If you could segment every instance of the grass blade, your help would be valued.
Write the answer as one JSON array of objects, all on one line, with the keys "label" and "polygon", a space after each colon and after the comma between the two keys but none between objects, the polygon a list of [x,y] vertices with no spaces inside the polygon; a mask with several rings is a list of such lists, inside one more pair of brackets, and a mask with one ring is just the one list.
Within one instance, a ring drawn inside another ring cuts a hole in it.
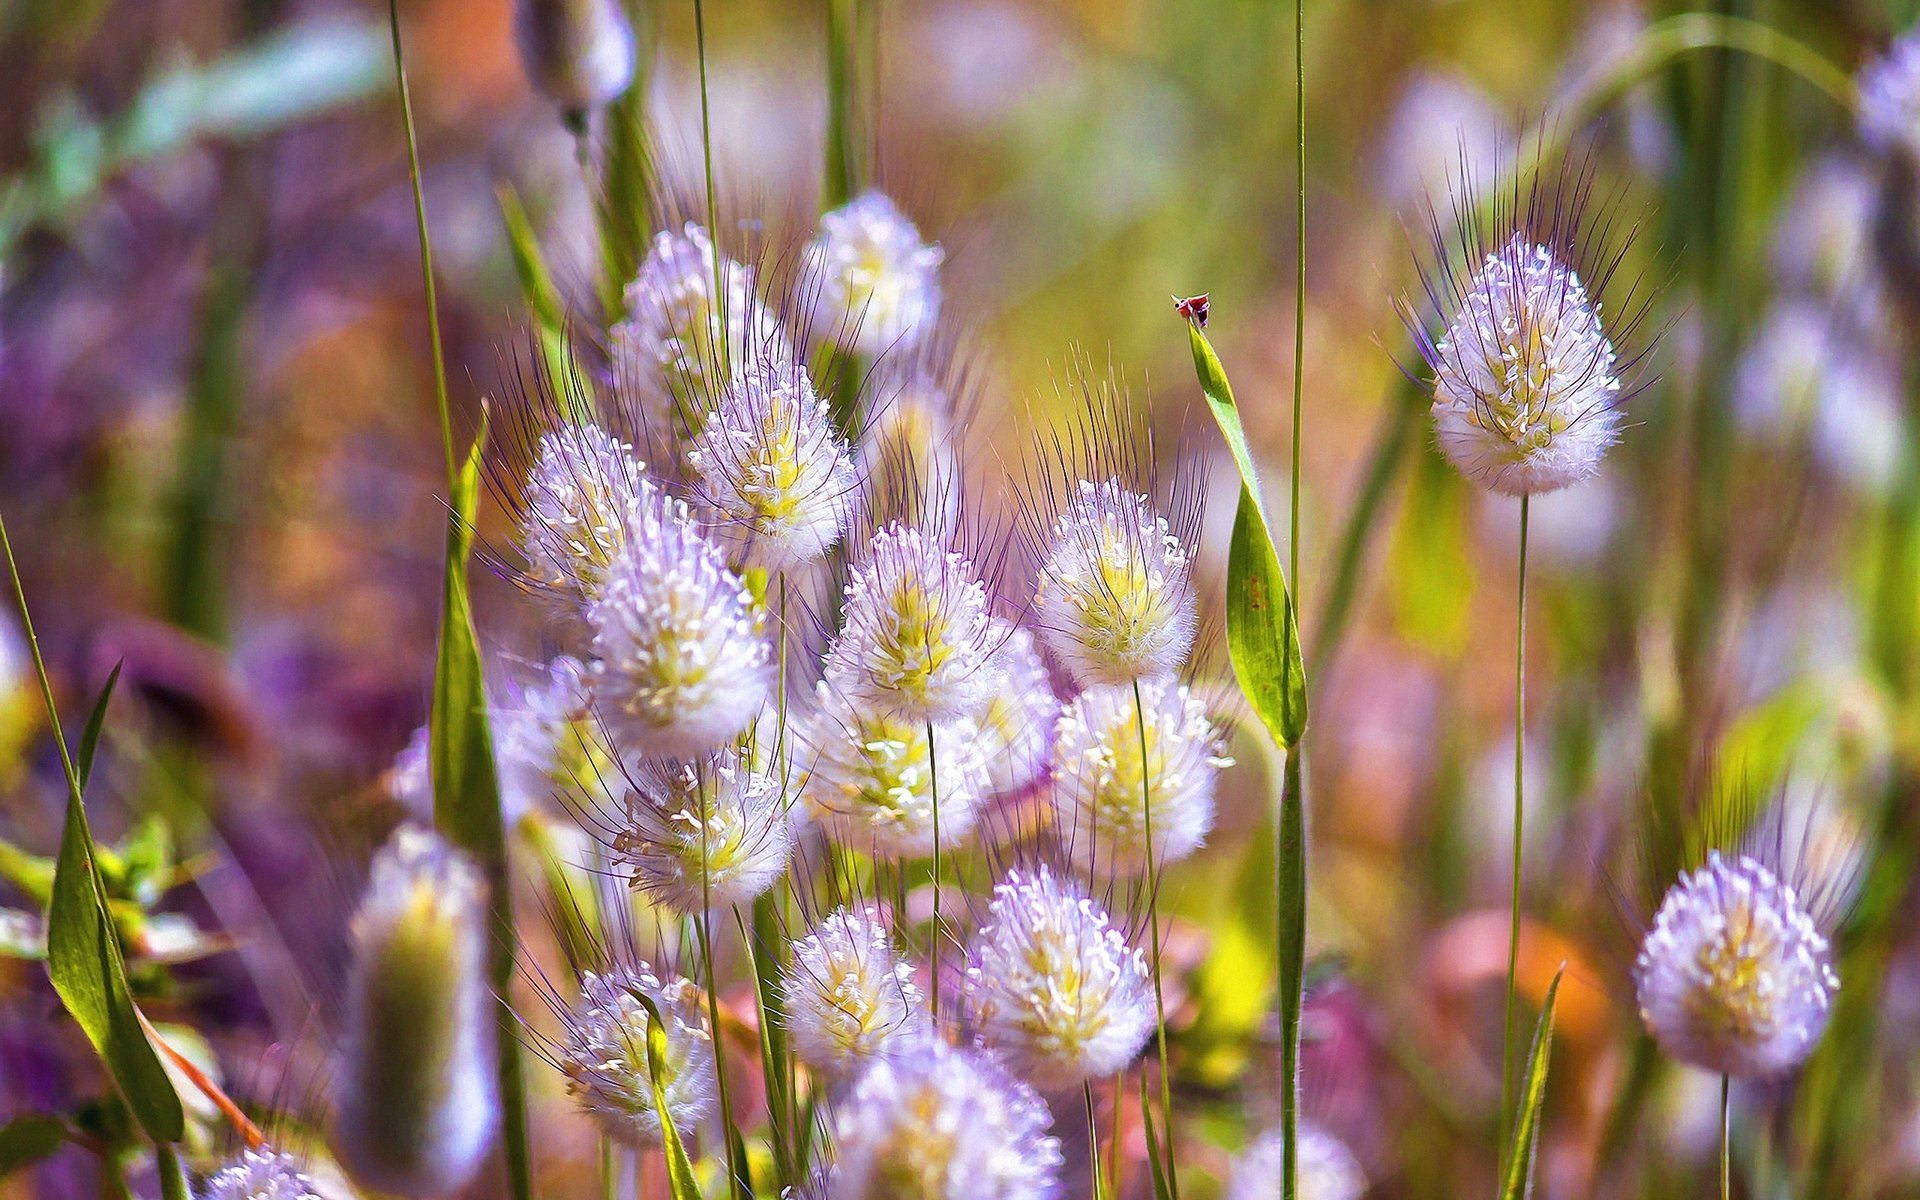
[{"label": "grass blade", "polygon": [[649,234],[649,180],[652,169],[645,120],[645,104],[648,91],[647,14],[636,0],[626,0],[625,9],[636,40],[635,71],[628,89],[604,109],[604,157],[599,203],[599,219],[603,275],[600,298],[609,323],[618,318],[624,307],[624,289],[637,272]]},{"label": "grass blade", "polygon": [[[647,1012],[647,1050],[648,1072],[657,1113],[660,1118],[671,1200],[703,1200],[690,1157],[669,1110],[664,1076],[667,1051],[666,1028],[655,1002],[638,988],[630,992]],[[721,1052],[717,1046],[719,1035],[715,1030],[716,1053]]]},{"label": "grass blade", "polygon": [[114,667],[95,702],[84,730],[77,756],[76,769],[80,786],[83,792],[89,781],[91,769],[111,699],[124,664],[122,659]]},{"label": "grass blade", "polygon": [[1172,1200],[1173,1194],[1165,1158],[1165,1152],[1156,1133],[1144,1072],[1140,1077],[1140,1102],[1147,1153],[1155,1200]]},{"label": "grass blade", "polygon": [[1524,1200],[1531,1192],[1533,1169],[1548,1072],[1555,1003],[1558,989],[1565,970],[1564,964],[1557,972],[1545,995],[1528,1058],[1515,1121],[1506,1157],[1506,1165],[1499,1200]]}]

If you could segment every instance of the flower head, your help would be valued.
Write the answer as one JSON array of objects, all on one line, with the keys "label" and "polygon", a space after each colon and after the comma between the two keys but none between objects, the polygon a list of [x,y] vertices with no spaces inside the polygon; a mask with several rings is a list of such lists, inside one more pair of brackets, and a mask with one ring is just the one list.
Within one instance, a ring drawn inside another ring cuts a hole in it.
[{"label": "flower head", "polygon": [[1435,375],[1433,409],[1439,448],[1460,472],[1503,494],[1526,495],[1556,490],[1592,477],[1620,431],[1621,368],[1599,310],[1577,272],[1552,249],[1518,233],[1486,255],[1457,297],[1446,330],[1436,342],[1421,338],[1422,351]]},{"label": "flower head", "polygon": [[1055,1195],[1062,1156],[1057,1141],[1046,1134],[1051,1115],[1039,1097],[985,1056],[953,1048],[934,1036],[924,1036],[908,1049],[875,1059],[853,1085],[834,1113],[832,1129],[838,1157],[825,1180],[829,1200],[1038,1200]]},{"label": "flower head", "polygon": [[1000,686],[1004,676],[993,660],[995,625],[987,592],[976,576],[972,562],[924,530],[893,525],[878,531],[845,590],[844,627],[827,654],[826,678],[862,706],[873,706],[915,722],[976,717]]},{"label": "flower head", "polygon": [[995,889],[987,920],[974,939],[967,970],[966,999],[973,1025],[984,1043],[1002,1055],[1014,1071],[1041,1088],[1060,1088],[1116,1073],[1131,1063],[1155,1025],[1155,1004],[1145,960],[1112,925],[1108,914],[1077,886],[1042,867],[1030,874],[1014,869]]},{"label": "flower head", "polygon": [[515,17],[515,37],[525,69],[534,85],[567,114],[582,114],[605,105],[627,89],[634,76],[635,50],[632,29],[618,0],[518,0]]},{"label": "flower head", "polygon": [[619,865],[631,870],[631,884],[676,913],[691,914],[749,903],[772,886],[785,868],[793,837],[778,781],[745,765],[731,747],[697,760],[648,760],[634,770],[626,805],[627,823],[616,835],[613,848]]},{"label": "flower head", "polygon": [[1177,672],[1192,645],[1197,617],[1190,579],[1192,557],[1145,495],[1130,490],[1116,478],[1097,483],[1081,480],[1073,497],[1054,520],[1050,547],[1042,565],[1034,603],[1036,625],[1043,641],[1081,685],[1116,684]]},{"label": "flower head", "polygon": [[1920,38],[1910,33],[1895,40],[1883,55],[1870,60],[1860,71],[1858,79],[1858,121],[1861,137],[1871,149],[1883,153],[1901,152],[1911,155],[1920,152]]},{"label": "flower head", "polygon": [[302,1170],[299,1163],[292,1155],[266,1147],[248,1149],[209,1176],[198,1193],[199,1200],[322,1200],[319,1188]]},{"label": "flower head", "polygon": [[581,993],[566,1020],[565,1038],[555,1053],[576,1103],[613,1139],[631,1146],[660,1145],[663,1135],[648,1058],[647,1039],[650,1017],[637,996],[644,995],[656,1007],[665,1025],[666,1051],[662,1065],[668,1113],[678,1130],[690,1129],[707,1114],[713,1099],[714,1062],[712,1040],[702,1020],[698,990],[685,978],[662,979],[644,962],[630,967],[584,977]]},{"label": "flower head", "polygon": [[925,1021],[911,965],[898,956],[878,910],[841,907],[820,921],[808,935],[793,943],[791,961],[781,980],[782,1007],[796,1055],[811,1068],[840,1076],[918,1037]]},{"label": "flower head", "polygon": [[1224,764],[1219,735],[1202,702],[1187,687],[1168,680],[1146,680],[1133,687],[1105,686],[1088,689],[1066,705],[1057,724],[1053,778],[1055,818],[1075,862],[1088,873],[1102,869],[1123,874],[1138,874],[1183,859],[1200,845],[1213,822],[1215,776]]},{"label": "flower head", "polygon": [[751,723],[767,697],[772,683],[773,652],[763,616],[717,546],[693,526],[684,507],[675,503],[647,540],[636,540],[612,565],[601,595],[585,610],[596,661],[595,687],[599,714],[622,744],[650,756],[693,757],[730,741]]},{"label": "flower head", "polygon": [[887,858],[913,858],[931,853],[935,842],[936,816],[940,842],[955,846],[973,830],[988,783],[979,730],[971,720],[933,722],[906,719],[859,703],[823,681],[816,689],[816,704],[795,733],[805,757],[802,794],[811,811],[828,824],[845,844]]},{"label": "flower head", "polygon": [[960,434],[952,415],[953,402],[946,387],[926,367],[917,364],[891,376],[878,390],[883,397],[876,411],[869,413],[859,446],[864,505],[872,528],[898,524],[953,534],[962,514],[963,469],[956,441]]},{"label": "flower head", "polygon": [[991,792],[999,797],[1023,792],[1047,774],[1055,727],[1061,706],[1031,633],[1024,628],[1008,626],[995,636],[997,647],[993,655],[1005,672],[1005,684],[991,699],[977,721]]},{"label": "flower head", "polygon": [[1641,1019],[1665,1051],[1684,1062],[1734,1077],[1763,1077],[1790,1070],[1806,1058],[1825,1029],[1838,985],[1827,940],[1793,888],[1752,857],[1724,860],[1716,850],[1701,869],[1683,877],[1668,892],[1643,943],[1634,971]]},{"label": "flower head", "polygon": [[[1358,1200],[1367,1187],[1365,1172],[1346,1145],[1321,1127],[1303,1122],[1297,1132],[1297,1193],[1300,1200]],[[1256,1138],[1235,1160],[1225,1200],[1279,1200],[1284,1150],[1282,1130],[1273,1129]]]},{"label": "flower head", "polygon": [[916,227],[886,195],[871,190],[844,206],[822,215],[820,233],[806,249],[801,285],[815,328],[835,332],[839,341],[855,353],[871,358],[890,350],[909,348],[923,338],[937,318],[941,299],[937,272],[944,255],[939,247],[924,244]]},{"label": "flower head", "polygon": [[663,498],[630,447],[595,425],[567,425],[541,435],[537,459],[528,474],[518,506],[520,545],[527,562],[526,577],[532,585],[573,606],[589,602],[597,595],[612,564],[630,540],[657,520]]},{"label": "flower head", "polygon": [[740,547],[745,563],[778,571],[819,560],[838,542],[850,519],[856,483],[852,459],[803,368],[789,363],[766,361],[735,379],[705,418],[700,435],[686,457],[699,495],[720,519],[725,536]]}]

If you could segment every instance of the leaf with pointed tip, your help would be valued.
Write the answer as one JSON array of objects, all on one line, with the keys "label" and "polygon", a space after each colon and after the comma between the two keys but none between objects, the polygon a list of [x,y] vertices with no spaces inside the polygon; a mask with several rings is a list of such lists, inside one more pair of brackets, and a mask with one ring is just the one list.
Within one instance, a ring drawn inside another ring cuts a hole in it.
[{"label": "leaf with pointed tip", "polygon": [[1557,990],[1566,969],[1562,964],[1546,993],[1534,1034],[1510,1145],[1507,1150],[1506,1165],[1500,1200],[1523,1200],[1531,1194],[1534,1164],[1547,1077]]},{"label": "leaf with pointed tip", "polygon": [[636,989],[631,993],[647,1012],[647,1054],[648,1072],[661,1129],[672,1200],[703,1200],[691,1161],[669,1110],[665,1079],[667,1051],[666,1028],[658,1008],[650,997]]},{"label": "leaf with pointed tip", "polygon": [[85,789],[89,782],[91,769],[111,699],[124,664],[124,658],[116,663],[96,700],[84,730],[75,765],[81,789]]},{"label": "leaf with pointed tip", "polygon": [[1151,1175],[1155,1200],[1172,1200],[1174,1194],[1163,1158],[1164,1153],[1155,1130],[1144,1072],[1140,1078],[1140,1100],[1143,1128],[1147,1143],[1147,1154]]}]

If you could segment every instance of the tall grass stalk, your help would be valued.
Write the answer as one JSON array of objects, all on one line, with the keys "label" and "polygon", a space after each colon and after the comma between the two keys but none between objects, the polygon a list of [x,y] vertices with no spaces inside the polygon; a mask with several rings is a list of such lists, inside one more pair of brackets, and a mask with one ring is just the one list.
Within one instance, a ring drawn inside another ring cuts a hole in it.
[{"label": "tall grass stalk", "polygon": [[1730,1138],[1730,1077],[1723,1074],[1720,1083],[1719,1108],[1719,1200],[1730,1200],[1731,1193]]},{"label": "tall grass stalk", "polygon": [[[1282,1032],[1282,1199],[1295,1200],[1298,1188],[1298,1105],[1299,1033],[1304,981],[1306,874],[1306,831],[1301,744],[1287,748],[1281,812],[1275,829],[1279,844],[1276,865],[1278,971]],[[1295,0],[1295,73],[1296,259],[1289,511],[1288,581],[1296,614],[1302,605],[1300,505],[1302,469],[1305,322],[1307,283],[1307,236],[1304,0]]]},{"label": "tall grass stalk", "polygon": [[939,818],[939,800],[936,749],[934,739],[934,723],[930,718],[927,723],[929,786],[931,804],[933,845],[932,858],[932,925],[929,950],[930,970],[929,1012],[937,1023],[940,1007],[941,943],[942,936],[941,913],[941,877],[943,860]]},{"label": "tall grass stalk", "polygon": [[1153,846],[1152,800],[1150,753],[1139,681],[1135,680],[1132,686],[1138,739],[1140,752],[1148,918],[1156,1014],[1156,1035],[1160,1097],[1166,1141],[1166,1177],[1171,1198],[1178,1199],[1178,1178],[1175,1166],[1167,1028],[1162,978],[1162,954],[1158,899],[1160,877]]},{"label": "tall grass stalk", "polygon": [[1520,497],[1517,603],[1515,628],[1514,743],[1513,777],[1514,781],[1510,926],[1505,986],[1501,1075],[1501,1100],[1499,1120],[1500,1146],[1505,1147],[1511,1110],[1513,1032],[1516,1004],[1516,979],[1521,917],[1522,857],[1524,806],[1526,586],[1530,496]]}]

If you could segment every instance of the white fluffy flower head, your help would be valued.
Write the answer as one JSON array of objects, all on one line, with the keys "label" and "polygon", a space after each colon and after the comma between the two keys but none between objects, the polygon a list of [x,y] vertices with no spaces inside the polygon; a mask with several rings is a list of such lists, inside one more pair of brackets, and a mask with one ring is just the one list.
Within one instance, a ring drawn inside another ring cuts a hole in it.
[{"label": "white fluffy flower head", "polygon": [[613,565],[600,597],[585,610],[597,661],[595,684],[599,714],[622,742],[648,756],[691,757],[728,743],[754,720],[771,688],[773,653],[762,614],[718,547],[692,525],[684,507],[676,504],[647,540],[635,540]]},{"label": "white fluffy flower head", "polygon": [[1041,569],[1035,597],[1035,620],[1043,640],[1080,684],[1119,683],[1177,672],[1193,644],[1197,607],[1190,584],[1191,556],[1146,496],[1133,492],[1115,478],[1096,483],[1082,479],[1073,497],[1055,519],[1049,551]]},{"label": "white fluffy flower head", "polygon": [[1057,725],[1053,774],[1055,821],[1075,862],[1085,871],[1137,875],[1184,858],[1196,850],[1213,824],[1216,771],[1230,761],[1224,757],[1219,735],[1201,700],[1186,687],[1166,679],[1138,683],[1138,708],[1133,687],[1105,686],[1088,689],[1066,705]]},{"label": "white fluffy flower head", "polygon": [[1036,1094],[982,1055],[956,1049],[928,1035],[907,1050],[876,1059],[855,1082],[833,1116],[833,1135],[838,1157],[825,1180],[829,1200],[1039,1200],[1055,1195],[1062,1156],[1057,1141],[1046,1134],[1051,1114]]},{"label": "white fluffy flower head", "polygon": [[299,1163],[292,1155],[265,1146],[258,1149],[246,1149],[237,1157],[208,1177],[198,1193],[200,1200],[322,1200],[319,1188],[301,1169]]},{"label": "white fluffy flower head", "polygon": [[685,916],[749,903],[772,886],[786,866],[793,836],[778,782],[742,763],[732,748],[696,760],[647,760],[634,770],[626,805],[627,823],[615,836],[613,849],[619,864],[631,871],[631,883],[656,902]]},{"label": "white fluffy flower head", "polygon": [[1618,436],[1621,383],[1615,349],[1579,275],[1546,247],[1519,235],[1487,255],[1461,294],[1443,337],[1423,348],[1435,376],[1433,410],[1439,447],[1460,472],[1505,495],[1527,495],[1556,490],[1591,477]]},{"label": "white fluffy flower head", "polygon": [[629,446],[595,425],[570,425],[541,435],[538,457],[527,477],[520,504],[519,534],[529,583],[573,605],[588,603],[596,596],[610,568],[630,540],[656,520],[662,497]]},{"label": "white fluffy flower head", "polygon": [[886,195],[871,190],[844,206],[822,215],[820,235],[806,248],[801,287],[809,295],[815,329],[833,332],[854,352],[871,358],[891,350],[907,349],[924,338],[937,319],[941,300],[938,272],[944,254],[938,246],[924,244],[916,227]]},{"label": "white fluffy flower head", "polygon": [[986,922],[974,939],[967,971],[966,999],[972,1023],[983,1042],[1004,1056],[1011,1069],[1041,1088],[1059,1089],[1116,1073],[1129,1065],[1155,1027],[1155,1004],[1145,960],[1112,925],[1108,914],[1075,885],[1043,866],[1030,874],[1015,869],[996,887]]},{"label": "white fluffy flower head", "polygon": [[928,722],[903,718],[857,702],[823,681],[816,689],[816,704],[798,731],[805,771],[802,794],[811,811],[828,824],[845,845],[891,859],[926,856],[934,848],[936,817],[941,844],[958,845],[973,829],[988,782],[978,729],[971,720],[934,722],[930,738]]},{"label": "white fluffy flower head", "polygon": [[919,1036],[925,1022],[911,965],[899,957],[878,910],[841,907],[820,921],[812,932],[792,945],[792,961],[783,973],[780,995],[795,1054],[807,1065],[831,1075],[843,1075]]},{"label": "white fluffy flower head", "polygon": [[1024,628],[1005,626],[996,636],[995,658],[1005,670],[1005,684],[991,699],[977,721],[992,794],[1000,797],[1024,792],[1047,774],[1055,727],[1061,707],[1031,633]]},{"label": "white fluffy flower head", "polygon": [[[1300,1200],[1357,1200],[1366,1191],[1367,1179],[1363,1169],[1346,1144],[1318,1126],[1302,1122],[1297,1137],[1297,1194]],[[1225,1200],[1279,1200],[1284,1151],[1282,1131],[1275,1129],[1264,1133],[1235,1158]]]},{"label": "white fluffy flower head", "polygon": [[660,1145],[663,1133],[647,1057],[648,1012],[636,996],[644,994],[657,1008],[666,1027],[666,1053],[662,1064],[667,1107],[677,1129],[689,1130],[708,1113],[713,1097],[714,1062],[712,1041],[702,1019],[697,988],[685,978],[661,979],[645,963],[583,978],[582,992],[566,1020],[565,1036],[555,1055],[568,1079],[569,1094],[609,1137],[631,1146]]},{"label": "white fluffy flower head", "polygon": [[726,390],[704,420],[701,432],[687,458],[701,499],[714,510],[728,539],[741,547],[744,563],[777,571],[820,560],[838,541],[850,519],[856,482],[851,456],[804,370],[792,364],[768,361],[741,375]]},{"label": "white fluffy flower head", "polygon": [[1727,1075],[1749,1078],[1776,1075],[1803,1062],[1825,1029],[1838,985],[1827,940],[1792,887],[1759,862],[1743,855],[1729,862],[1714,851],[1703,868],[1684,876],[1667,894],[1640,951],[1634,973],[1642,1021],[1664,1050],[1681,1061]]},{"label": "white fluffy flower head", "polygon": [[882,708],[910,720],[947,720],[977,716],[1001,685],[1004,676],[992,656],[996,627],[987,593],[966,556],[947,548],[941,539],[922,530],[895,525],[878,531],[845,590],[844,627],[827,655],[826,677],[861,705]]}]

